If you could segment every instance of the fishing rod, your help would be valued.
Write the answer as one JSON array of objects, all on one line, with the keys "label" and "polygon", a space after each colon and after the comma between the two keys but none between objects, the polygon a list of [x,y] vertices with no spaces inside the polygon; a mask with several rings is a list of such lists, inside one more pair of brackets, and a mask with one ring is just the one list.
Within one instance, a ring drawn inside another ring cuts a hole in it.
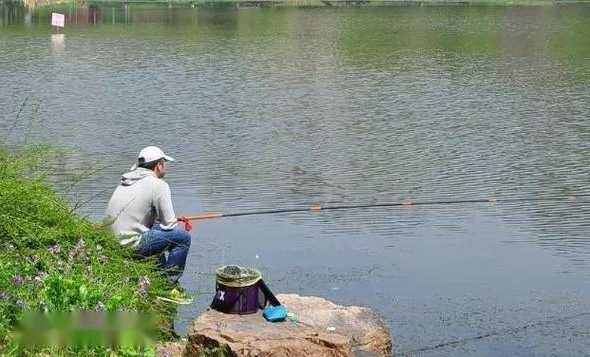
[{"label": "fishing rod", "polygon": [[315,212],[331,210],[361,209],[366,208],[401,207],[423,206],[442,205],[474,204],[481,203],[507,203],[530,202],[537,202],[560,201],[574,202],[581,197],[589,197],[590,194],[580,194],[576,196],[558,197],[517,198],[495,199],[497,198],[477,199],[451,200],[427,201],[420,201],[414,202],[410,200],[406,200],[399,202],[391,202],[367,204],[345,205],[326,205],[316,204],[306,207],[273,209],[265,210],[237,212],[230,213],[216,212],[208,212],[184,217],[189,220],[200,220],[242,216],[274,214],[304,212]]}]

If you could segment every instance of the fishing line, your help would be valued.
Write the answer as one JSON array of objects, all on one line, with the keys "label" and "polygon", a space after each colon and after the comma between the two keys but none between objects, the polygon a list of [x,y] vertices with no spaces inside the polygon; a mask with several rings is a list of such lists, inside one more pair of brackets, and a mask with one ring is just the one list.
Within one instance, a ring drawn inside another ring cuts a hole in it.
[{"label": "fishing line", "polygon": [[4,138],[4,142],[7,142],[11,135],[13,130],[15,129],[19,121],[21,115],[23,111],[26,106],[28,101],[31,96],[32,95],[27,95],[19,107],[15,118],[8,130]]},{"label": "fishing line", "polygon": [[492,331],[484,334],[446,342],[413,350],[402,352],[398,354],[405,355],[417,354],[417,353],[435,350],[446,347],[450,347],[465,343],[479,340],[490,337],[504,335],[518,332],[532,328],[551,324],[563,322],[590,315],[590,312],[585,312],[579,314],[548,320],[533,322],[522,326]]}]

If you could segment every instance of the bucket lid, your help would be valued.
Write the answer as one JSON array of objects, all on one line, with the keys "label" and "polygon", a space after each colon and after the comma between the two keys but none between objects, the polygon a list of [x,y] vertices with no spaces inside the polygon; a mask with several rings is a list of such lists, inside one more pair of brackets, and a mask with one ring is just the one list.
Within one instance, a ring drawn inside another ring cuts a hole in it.
[{"label": "bucket lid", "polygon": [[260,281],[262,277],[261,273],[257,270],[253,268],[237,266],[238,265],[225,265],[216,269],[216,281],[220,284],[231,287],[246,287],[251,286],[255,284]]}]

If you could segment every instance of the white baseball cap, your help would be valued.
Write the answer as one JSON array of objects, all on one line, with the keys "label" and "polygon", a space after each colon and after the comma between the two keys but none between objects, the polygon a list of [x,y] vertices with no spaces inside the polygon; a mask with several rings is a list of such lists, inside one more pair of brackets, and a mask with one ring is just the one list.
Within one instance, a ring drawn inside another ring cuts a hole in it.
[{"label": "white baseball cap", "polygon": [[142,165],[156,161],[162,159],[169,162],[173,162],[176,160],[170,156],[166,155],[159,147],[153,146],[149,146],[142,149],[139,154],[137,163],[133,165],[132,170]]}]

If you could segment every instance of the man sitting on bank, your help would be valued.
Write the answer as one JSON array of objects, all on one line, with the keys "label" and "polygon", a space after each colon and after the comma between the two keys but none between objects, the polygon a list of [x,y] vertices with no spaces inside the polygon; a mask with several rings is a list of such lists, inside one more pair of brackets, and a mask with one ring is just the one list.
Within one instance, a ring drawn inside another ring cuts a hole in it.
[{"label": "man sitting on bank", "polygon": [[[135,248],[139,255],[145,257],[159,255],[159,264],[165,271],[171,283],[177,283],[184,270],[191,239],[189,232],[191,228],[190,223],[184,218],[177,219],[174,213],[169,185],[161,179],[166,175],[166,162],[174,162],[173,158],[165,154],[159,147],[150,146],[140,150],[137,163],[132,167],[130,172],[124,174],[119,185],[114,192],[108,204],[106,215],[113,231],[119,238],[122,245]],[[179,225],[179,221],[184,222],[184,228]]]}]

